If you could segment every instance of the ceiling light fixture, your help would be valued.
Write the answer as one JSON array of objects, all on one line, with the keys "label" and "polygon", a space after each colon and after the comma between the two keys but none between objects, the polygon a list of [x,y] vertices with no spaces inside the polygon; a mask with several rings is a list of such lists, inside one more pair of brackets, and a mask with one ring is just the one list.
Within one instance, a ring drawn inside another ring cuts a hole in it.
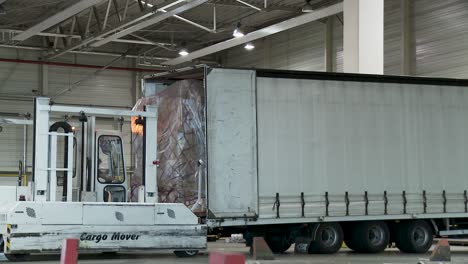
[{"label": "ceiling light fixture", "polygon": [[255,49],[255,46],[251,43],[247,43],[244,47],[245,49],[250,51],[251,50]]},{"label": "ceiling light fixture", "polygon": [[179,55],[183,56],[187,56],[189,53],[187,49],[186,48],[182,48],[179,52]]},{"label": "ceiling light fixture", "polygon": [[178,53],[179,53],[180,56],[187,56],[189,53],[188,49],[186,47],[186,43],[184,42],[182,42],[180,46],[181,46],[181,48]]},{"label": "ceiling light fixture", "polygon": [[302,12],[307,13],[313,12],[314,10],[314,9],[310,3],[311,0],[306,0],[306,4],[303,6],[302,11]]},{"label": "ceiling light fixture", "polygon": [[241,24],[242,23],[238,22],[236,27],[234,31],[233,32],[233,36],[237,38],[243,37],[244,35],[244,34],[241,29]]}]

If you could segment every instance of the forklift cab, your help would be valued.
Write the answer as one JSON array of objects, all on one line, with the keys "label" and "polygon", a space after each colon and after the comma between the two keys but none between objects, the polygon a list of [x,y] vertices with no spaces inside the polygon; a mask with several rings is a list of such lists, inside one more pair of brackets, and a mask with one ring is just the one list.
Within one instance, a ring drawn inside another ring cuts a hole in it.
[{"label": "forklift cab", "polygon": [[96,166],[95,175],[96,197],[98,202],[127,202],[127,194],[128,180],[126,176],[125,163],[123,149],[122,137],[114,131],[98,131],[96,134]]},{"label": "forklift cab", "polygon": [[[86,142],[81,142],[86,139],[85,133],[81,133],[81,129],[78,128],[73,131],[65,131],[65,133],[51,132],[49,139],[51,143],[49,147],[51,154],[52,161],[56,166],[50,166],[49,172],[51,177],[57,177],[55,190],[56,196],[50,195],[50,201],[67,201],[67,195],[69,191],[68,176],[68,172],[72,173],[72,184],[71,182],[72,201],[103,202],[128,202],[127,190],[129,181],[126,174],[123,143],[121,132],[110,130],[100,130],[92,131],[94,140]],[[83,167],[78,161],[87,147],[95,153],[89,157],[83,158],[85,162]],[[83,192],[87,193],[87,195],[78,195],[81,190],[81,182],[90,181],[88,185],[84,184]],[[72,126],[62,120],[60,123]],[[69,155],[74,157],[71,159],[68,158]]]}]

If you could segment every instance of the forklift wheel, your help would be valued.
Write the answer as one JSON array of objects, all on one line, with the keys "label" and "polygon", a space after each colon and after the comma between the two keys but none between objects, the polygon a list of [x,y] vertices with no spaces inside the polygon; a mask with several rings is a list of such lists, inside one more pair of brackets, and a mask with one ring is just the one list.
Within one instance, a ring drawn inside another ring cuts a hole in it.
[{"label": "forklift wheel", "polygon": [[12,262],[17,262],[26,260],[26,259],[28,255],[29,254],[4,254],[5,258]]},{"label": "forklift wheel", "polygon": [[193,257],[197,255],[198,255],[199,251],[197,250],[189,250],[185,251],[174,251],[174,254],[178,257],[182,258]]}]

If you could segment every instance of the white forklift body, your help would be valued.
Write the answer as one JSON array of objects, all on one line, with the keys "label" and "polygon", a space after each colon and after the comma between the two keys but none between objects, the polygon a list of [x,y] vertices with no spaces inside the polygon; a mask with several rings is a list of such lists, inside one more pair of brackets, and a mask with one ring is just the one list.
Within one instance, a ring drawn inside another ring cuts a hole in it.
[{"label": "white forklift body", "polygon": [[[79,239],[79,251],[114,251],[138,249],[170,249],[182,255],[191,255],[197,250],[206,248],[206,226],[199,224],[198,218],[183,204],[157,203],[157,173],[156,149],[157,112],[155,107],[149,106],[145,112],[60,105],[53,105],[48,98],[38,97],[35,101],[34,128],[33,177],[27,186],[0,186],[0,251],[13,258],[17,254],[56,252],[60,250],[63,239],[70,238]],[[138,117],[143,126],[145,143],[143,184],[139,189],[138,203],[130,203],[128,196],[128,179],[125,169],[122,140],[118,133],[110,131],[98,131],[95,127],[96,117]],[[59,113],[78,117],[82,127],[72,130],[68,122],[56,122],[50,127],[50,116]],[[56,149],[63,137],[63,154]],[[63,163],[62,168],[56,167],[62,155]],[[65,132],[57,132],[58,128],[62,128]]]}]

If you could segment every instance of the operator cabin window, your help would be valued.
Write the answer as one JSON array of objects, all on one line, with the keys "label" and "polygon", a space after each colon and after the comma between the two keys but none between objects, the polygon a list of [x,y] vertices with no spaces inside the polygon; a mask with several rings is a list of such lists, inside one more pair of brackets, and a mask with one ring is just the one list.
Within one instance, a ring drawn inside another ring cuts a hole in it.
[{"label": "operator cabin window", "polygon": [[123,155],[123,151],[121,138],[117,136],[109,136],[100,136],[98,140],[99,144],[98,159],[98,181],[103,184],[121,184],[125,181]]}]

